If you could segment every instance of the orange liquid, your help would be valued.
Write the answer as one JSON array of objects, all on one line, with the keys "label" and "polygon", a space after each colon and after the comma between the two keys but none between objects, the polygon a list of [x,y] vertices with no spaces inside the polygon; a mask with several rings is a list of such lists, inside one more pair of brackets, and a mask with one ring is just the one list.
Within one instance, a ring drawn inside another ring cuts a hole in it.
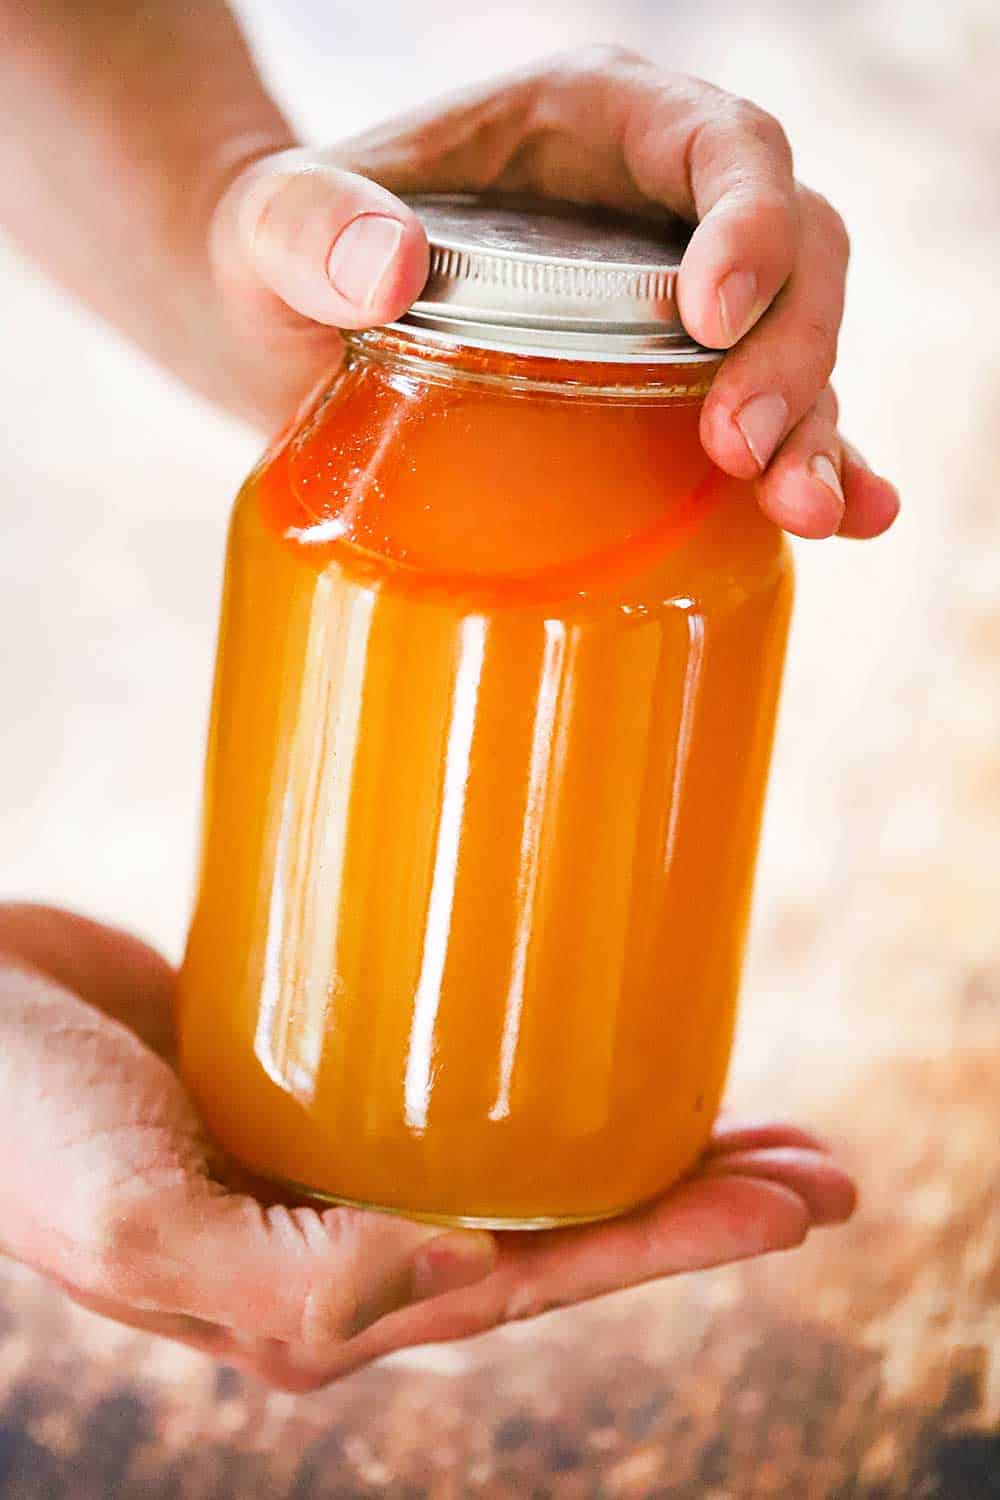
[{"label": "orange liquid", "polygon": [[330,1196],[443,1219],[519,1224],[605,1216],[658,1193],[694,1162],[710,1131],[727,1065],[791,594],[789,559],[781,535],[761,517],[747,488],[711,470],[697,440],[698,402],[569,397],[416,375],[402,365],[358,355],[295,436],[278,446],[243,490],[233,519],[208,762],[201,879],[179,996],[183,1069],[210,1129],[230,1152],[259,1173]]}]

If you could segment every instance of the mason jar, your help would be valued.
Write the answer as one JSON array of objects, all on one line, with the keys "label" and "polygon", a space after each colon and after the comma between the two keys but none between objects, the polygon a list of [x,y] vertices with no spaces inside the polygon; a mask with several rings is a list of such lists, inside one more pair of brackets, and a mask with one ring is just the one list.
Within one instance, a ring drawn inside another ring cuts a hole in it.
[{"label": "mason jar", "polygon": [[719,356],[692,344],[678,319],[673,288],[685,237],[676,227],[536,202],[446,196],[414,199],[431,243],[431,277],[418,303],[397,325],[347,337],[344,361],[269,450],[237,498],[230,539],[207,766],[201,872],[178,1000],[183,1072],[210,1131],[225,1150],[255,1172],[313,1196],[451,1223],[524,1229],[613,1216],[661,1192],[697,1161],[714,1122],[729,1056],[792,590],[789,550],[745,484],[712,467],[699,442],[699,413]]}]

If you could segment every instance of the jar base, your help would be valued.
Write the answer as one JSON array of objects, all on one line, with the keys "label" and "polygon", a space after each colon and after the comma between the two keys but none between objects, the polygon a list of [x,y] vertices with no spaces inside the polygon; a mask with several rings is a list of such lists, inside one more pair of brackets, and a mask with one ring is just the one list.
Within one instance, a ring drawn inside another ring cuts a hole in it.
[{"label": "jar base", "polygon": [[578,1226],[614,1219],[630,1213],[639,1205],[629,1204],[613,1209],[584,1214],[546,1215],[523,1217],[496,1215],[465,1215],[428,1212],[372,1202],[318,1190],[286,1179],[270,1179],[297,1196],[330,1206],[350,1207],[447,1227],[503,1231],[538,1231]]}]

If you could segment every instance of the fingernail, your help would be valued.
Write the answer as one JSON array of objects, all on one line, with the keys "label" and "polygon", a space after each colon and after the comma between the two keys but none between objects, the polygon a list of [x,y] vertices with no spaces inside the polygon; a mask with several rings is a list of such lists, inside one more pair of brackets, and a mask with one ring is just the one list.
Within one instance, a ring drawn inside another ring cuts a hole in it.
[{"label": "fingernail", "polygon": [[737,342],[752,324],[758,289],[757,276],[751,271],[738,270],[728,273],[719,285],[718,292],[721,325],[727,347]]},{"label": "fingernail", "polygon": [[812,474],[833,492],[840,505],[844,507],[844,496],[841,481],[835,465],[826,454],[817,454],[812,457],[809,467]]},{"label": "fingernail", "polygon": [[420,1249],[413,1261],[412,1288],[414,1302],[462,1288],[483,1279],[496,1265],[497,1249],[494,1237],[486,1231],[448,1231],[431,1240]]},{"label": "fingernail", "polygon": [[327,264],[327,275],[336,291],[348,301],[363,310],[376,302],[381,285],[393,263],[404,232],[404,226],[396,219],[380,214],[368,213],[355,218],[343,229],[332,247]]},{"label": "fingernail", "polygon": [[788,418],[788,405],[780,394],[760,394],[747,401],[737,413],[735,419],[752,457],[761,471],[765,469],[785,431]]}]

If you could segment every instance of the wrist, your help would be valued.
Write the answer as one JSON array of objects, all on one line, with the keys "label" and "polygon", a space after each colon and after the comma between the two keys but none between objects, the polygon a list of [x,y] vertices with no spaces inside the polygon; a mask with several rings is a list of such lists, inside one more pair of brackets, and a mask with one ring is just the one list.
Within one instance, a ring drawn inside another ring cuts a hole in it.
[{"label": "wrist", "polygon": [[5,129],[0,145],[0,168],[13,164],[0,212],[10,236],[49,273],[183,379],[205,390],[220,359],[218,297],[214,294],[209,242],[213,214],[229,183],[250,160],[293,143],[293,133],[259,77],[245,40],[224,0],[207,0],[197,7],[176,5],[173,0],[107,0],[83,7],[53,0],[0,0],[0,19],[10,48],[0,50]]}]

